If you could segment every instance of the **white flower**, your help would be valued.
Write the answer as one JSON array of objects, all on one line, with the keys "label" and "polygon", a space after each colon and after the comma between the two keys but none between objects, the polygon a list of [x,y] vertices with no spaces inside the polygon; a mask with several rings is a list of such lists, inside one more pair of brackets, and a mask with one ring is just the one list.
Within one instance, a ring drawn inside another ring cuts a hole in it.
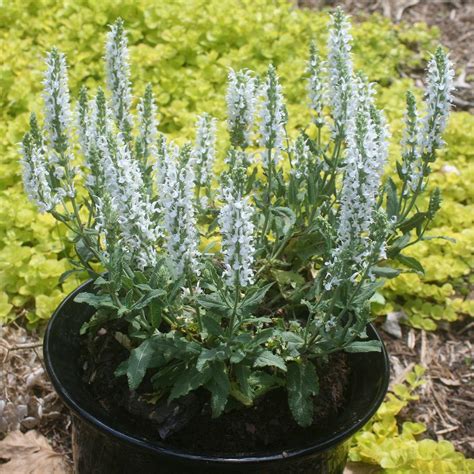
[{"label": "white flower", "polygon": [[228,152],[224,159],[224,163],[228,165],[230,170],[238,168],[242,168],[247,169],[251,163],[251,159],[249,155],[245,151],[231,148]]},{"label": "white flower", "polygon": [[106,49],[106,71],[107,87],[112,95],[112,111],[119,128],[127,141],[133,126],[133,120],[130,112],[132,96],[131,92],[128,44],[124,28],[123,20],[118,19],[111,27],[107,36]]},{"label": "white flower", "polygon": [[57,196],[55,196],[50,183],[50,173],[49,173],[44,140],[37,126],[35,115],[31,116],[31,131],[25,134],[24,138],[21,144],[23,175],[23,182],[25,190],[30,200],[36,204],[41,213],[47,212],[53,209],[59,201]]},{"label": "white flower", "polygon": [[434,54],[428,64],[427,85],[425,100],[427,108],[427,113],[423,120],[422,129],[422,136],[420,142],[421,150],[421,154],[430,154],[443,145],[444,143],[441,136],[444,131],[446,126],[452,99],[454,70],[451,62],[441,47],[439,47]]},{"label": "white flower", "polygon": [[250,135],[253,123],[256,103],[256,81],[248,70],[243,70],[236,72],[231,69],[228,76],[228,86],[226,100],[227,100],[228,120],[228,128],[232,145],[235,147],[247,148],[251,142]]},{"label": "white flower", "polygon": [[[86,166],[89,172],[85,176],[86,185],[93,197],[96,198],[101,195],[103,184],[104,186],[104,169],[103,165],[104,153],[108,153],[108,141],[113,135],[113,128],[111,112],[107,104],[103,90],[99,87],[96,97],[87,104],[87,114],[82,121],[79,114],[79,120],[83,122],[84,131],[80,134],[84,136],[81,140]],[[86,108],[83,104],[82,108]]]},{"label": "white flower", "polygon": [[212,170],[215,159],[216,149],[215,151],[216,133],[216,119],[206,114],[204,114],[198,117],[196,127],[197,131],[196,136],[196,144],[192,154],[196,172],[196,183],[201,186],[205,186],[210,184]]},{"label": "white flower", "polygon": [[417,110],[415,96],[409,91],[406,98],[407,107],[404,118],[405,124],[404,132],[401,144],[402,146],[402,162],[401,171],[409,186],[403,191],[406,196],[410,191],[415,191],[422,176],[422,165],[419,140],[420,140],[420,121]]},{"label": "white flower", "polygon": [[307,67],[307,71],[309,75],[308,84],[308,93],[310,104],[310,108],[313,113],[313,119],[316,126],[321,127],[324,125],[323,106],[324,87],[323,85],[322,76],[325,71],[324,64],[321,60],[315,43],[311,41],[310,50],[310,55]]},{"label": "white flower", "polygon": [[307,176],[310,171],[312,160],[312,155],[304,135],[300,134],[297,138],[292,148],[292,155],[291,168],[290,172],[298,179]]},{"label": "white flower", "polygon": [[351,57],[351,45],[350,24],[348,18],[339,6],[331,17],[331,21],[328,40],[329,87],[328,96],[329,102],[332,108],[332,112],[334,121],[334,135],[344,137],[346,124],[349,117],[349,106],[351,99],[352,92],[353,68]]},{"label": "white flower", "polygon": [[146,88],[144,96],[140,101],[138,105],[139,137],[137,141],[140,147],[140,152],[146,164],[146,159],[150,154],[155,155],[155,143],[157,139],[158,133],[157,129],[158,125],[157,114],[157,108],[154,97],[151,84],[148,84]]},{"label": "white flower", "polygon": [[267,76],[262,88],[262,103],[260,109],[260,145],[266,149],[262,154],[263,164],[265,168],[269,168],[271,164],[269,162],[270,152],[271,150],[271,159],[275,165],[278,163],[280,158],[280,153],[283,147],[283,140],[287,118],[281,87],[279,83],[275,68],[271,65],[268,70]]},{"label": "white flower", "polygon": [[117,216],[117,220],[120,230],[120,237],[125,251],[133,262],[141,269],[152,266],[156,263],[156,255],[155,244],[161,233],[156,221],[156,212],[155,204],[151,202],[145,190],[143,179],[138,163],[132,156],[128,144],[124,142],[120,133],[112,144],[103,136],[99,137],[98,145],[101,155],[106,190],[110,197],[111,207]]},{"label": "white flower", "polygon": [[72,116],[71,112],[66,61],[64,54],[53,48],[46,58],[47,67],[43,83],[44,89],[45,128],[47,133],[48,143],[50,149],[48,153],[48,167],[55,179],[51,180],[52,192],[60,198],[67,196],[75,197],[74,178],[77,170],[71,165],[72,155],[68,150],[71,120]]},{"label": "white flower", "polygon": [[78,103],[76,109],[77,125],[77,129],[80,146],[84,156],[87,154],[88,144],[87,135],[88,131],[89,115],[88,92],[86,87],[82,86],[80,90]]},{"label": "white flower", "polygon": [[181,277],[188,269],[199,275],[198,246],[199,241],[193,197],[194,193],[194,182],[195,178],[191,161],[189,156],[192,151],[186,146],[181,152],[179,162],[176,156],[167,158],[164,179],[160,189],[159,200],[164,219],[164,227],[168,237],[167,246],[168,254],[173,262],[176,275]]},{"label": "white flower", "polygon": [[405,193],[423,190],[423,170],[427,162],[433,161],[436,149],[440,148],[444,143],[441,137],[446,125],[452,99],[453,81],[454,72],[451,63],[442,48],[438,48],[428,64],[428,85],[425,97],[427,111],[424,117],[420,119],[417,112],[415,96],[411,93],[407,93],[407,109],[405,115],[405,129],[402,141],[402,160],[401,173],[407,184]]},{"label": "white flower", "polygon": [[157,157],[154,165],[154,169],[158,191],[158,194],[160,194],[164,185],[166,179],[167,173],[167,169],[169,164],[179,159],[179,147],[172,142],[168,144],[166,139],[164,135],[160,134],[157,140],[156,153]]},{"label": "white flower", "polygon": [[346,137],[347,148],[343,182],[340,201],[340,211],[337,238],[337,245],[333,252],[332,261],[327,262],[328,276],[324,286],[329,290],[340,283],[342,278],[348,277],[346,265],[348,262],[350,278],[354,281],[360,273],[361,266],[372,250],[372,244],[369,236],[373,225],[377,198],[381,177],[387,156],[387,141],[388,131],[382,116],[373,105],[373,93],[371,85],[366,83],[358,77],[354,83],[353,109],[348,124]]},{"label": "white flower", "polygon": [[224,204],[220,211],[218,220],[222,236],[222,250],[225,265],[224,276],[228,285],[244,287],[253,283],[254,277],[253,267],[255,250],[254,243],[254,226],[253,222],[254,214],[254,209],[250,204],[247,197],[243,197],[236,189],[233,185],[230,179],[228,183],[222,190],[221,197]]},{"label": "white flower", "polygon": [[48,135],[49,144],[56,153],[63,153],[68,149],[69,133],[69,128],[71,121],[70,96],[69,92],[66,60],[64,54],[60,53],[55,47],[47,55],[46,61],[47,67],[44,78],[45,129]]}]

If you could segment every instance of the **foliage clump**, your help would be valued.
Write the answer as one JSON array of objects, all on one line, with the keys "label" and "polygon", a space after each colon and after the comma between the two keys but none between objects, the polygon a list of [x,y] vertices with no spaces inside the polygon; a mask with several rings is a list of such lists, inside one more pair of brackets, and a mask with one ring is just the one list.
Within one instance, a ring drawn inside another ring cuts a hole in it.
[{"label": "foliage clump", "polygon": [[395,416],[411,402],[419,399],[415,391],[424,384],[423,375],[425,371],[421,366],[415,366],[413,370],[407,374],[404,381],[393,386],[377,413],[363,429],[353,437],[349,458],[353,461],[379,465],[387,474],[420,473],[432,474],[443,473],[470,474],[474,468],[474,460],[465,458],[461,453],[456,452],[451,442],[443,440],[439,442],[429,439],[417,439],[426,429],[422,423],[406,422],[400,427]]},{"label": "foliage clump", "polygon": [[[126,33],[122,19],[112,24],[106,44],[107,91],[98,88],[93,96],[83,87],[74,113],[71,107],[65,56],[55,48],[47,55],[44,85],[44,128],[33,113],[22,143],[23,182],[30,199],[72,232],[77,259],[72,261],[75,270],[94,277],[95,293],[80,293],[75,300],[93,306],[97,310],[82,332],[93,331],[122,319],[126,324],[131,347],[130,357],[117,368],[117,376],[126,375],[131,389],[136,389],[149,369],[154,390],[172,400],[202,386],[210,392],[213,417],[233,404],[250,405],[268,391],[285,386],[293,417],[303,427],[313,422],[313,397],[319,392],[318,369],[334,351],[361,352],[381,350],[377,341],[367,339],[366,326],[371,319],[370,300],[384,281],[405,272],[424,270],[416,259],[403,254],[404,249],[426,239],[425,232],[441,206],[440,190],[433,190],[424,209],[415,204],[425,188],[445,128],[451,100],[453,70],[445,51],[438,47],[429,63],[423,115],[418,116],[414,95],[407,95],[406,132],[397,166],[400,190],[392,179],[381,182],[388,154],[388,129],[383,112],[376,107],[374,86],[352,64],[350,23],[339,8],[332,14],[326,62],[312,45],[306,79],[315,134],[312,138],[305,127],[295,139],[287,134],[288,113],[277,69],[271,64],[263,78],[247,70],[230,73],[228,101],[230,144],[224,147],[225,171],[214,176],[215,142],[215,119],[205,114],[197,120],[196,142],[179,146],[158,132],[157,109],[151,85],[147,86],[134,115]],[[79,150],[74,143],[74,133],[79,136]]]}]

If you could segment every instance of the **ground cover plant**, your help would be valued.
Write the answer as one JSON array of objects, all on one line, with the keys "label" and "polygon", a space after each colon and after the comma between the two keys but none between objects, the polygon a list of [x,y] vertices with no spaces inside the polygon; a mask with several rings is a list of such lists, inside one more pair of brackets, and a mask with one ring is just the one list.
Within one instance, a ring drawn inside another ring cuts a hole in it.
[{"label": "ground cover plant", "polygon": [[[316,42],[312,42],[306,71],[309,105],[316,136],[311,139],[305,126],[293,140],[286,131],[288,115],[276,68],[271,64],[263,78],[248,70],[230,71],[227,98],[229,142],[225,150],[225,171],[214,176],[216,120],[208,114],[198,116],[195,144],[176,145],[157,131],[157,109],[151,84],[147,86],[133,116],[131,109],[131,89],[128,43],[122,19],[115,22],[108,35],[105,54],[107,91],[99,87],[92,97],[84,87],[72,112],[65,56],[54,47],[47,55],[44,82],[44,127],[32,113],[29,131],[22,140],[23,181],[26,191],[41,213],[48,212],[71,231],[76,255],[71,272],[86,272],[94,279],[95,293],[81,292],[75,299],[95,307],[96,312],[80,331],[91,334],[119,320],[126,322],[123,337],[131,355],[116,368],[116,376],[127,376],[130,389],[135,391],[150,368],[152,387],[159,397],[166,395],[169,402],[203,386],[210,393],[213,418],[235,403],[250,407],[266,393],[284,386],[293,417],[301,427],[313,424],[313,397],[319,393],[318,373],[331,353],[379,351],[377,341],[366,340],[366,324],[371,320],[370,301],[385,279],[396,277],[403,271],[421,271],[421,263],[403,253],[404,249],[429,238],[425,233],[441,204],[440,190],[433,190],[424,209],[415,204],[423,193],[447,123],[454,70],[441,46],[430,59],[423,113],[419,115],[414,94],[408,93],[402,156],[397,165],[400,188],[390,177],[384,185],[381,180],[388,153],[388,130],[383,113],[375,106],[373,86],[362,73],[353,71],[350,24],[340,8],[330,17],[327,60],[321,59]],[[75,158],[74,131],[77,135],[82,163]],[[201,235],[209,244],[201,252]]]}]

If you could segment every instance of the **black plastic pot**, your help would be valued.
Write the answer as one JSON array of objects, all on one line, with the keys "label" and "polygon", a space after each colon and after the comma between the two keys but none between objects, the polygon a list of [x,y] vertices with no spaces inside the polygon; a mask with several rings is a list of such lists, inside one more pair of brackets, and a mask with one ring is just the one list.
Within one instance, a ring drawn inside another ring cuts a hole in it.
[{"label": "black plastic pot", "polygon": [[[136,424],[126,417],[122,419],[110,416],[93,397],[81,377],[79,331],[82,324],[90,318],[93,312],[91,307],[73,301],[77,294],[86,290],[91,290],[92,282],[87,282],[68,296],[54,313],[48,325],[44,341],[44,354],[47,371],[56,390],[64,402],[73,411],[73,454],[76,474],[116,474],[135,473],[139,474],[236,473],[286,473],[334,474],[342,473],[346,462],[349,438],[367,422],[381,404],[386,393],[389,379],[389,364],[385,346],[381,352],[350,354],[351,375],[349,399],[344,410],[332,424],[332,428],[314,439],[308,439],[307,444],[298,449],[275,452],[258,452],[221,456],[186,451],[173,448],[162,442],[150,439],[137,431]],[[368,329],[369,338],[382,340],[371,324]]]}]

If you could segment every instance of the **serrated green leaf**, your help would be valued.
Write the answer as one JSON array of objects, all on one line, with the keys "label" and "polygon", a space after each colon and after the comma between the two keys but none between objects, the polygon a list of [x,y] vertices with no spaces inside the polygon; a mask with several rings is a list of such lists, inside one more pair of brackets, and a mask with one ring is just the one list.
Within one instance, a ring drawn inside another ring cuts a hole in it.
[{"label": "serrated green leaf", "polygon": [[198,358],[196,363],[196,367],[198,371],[202,371],[207,364],[211,363],[217,360],[224,360],[226,356],[225,351],[223,347],[218,347],[211,349],[204,349],[200,354]]},{"label": "serrated green leaf", "polygon": [[289,406],[293,416],[296,421],[300,426],[304,427],[311,426],[313,419],[313,397],[319,392],[319,383],[317,374],[314,366],[309,360],[302,363],[292,362],[288,364],[287,380],[288,400]]},{"label": "serrated green leaf", "polygon": [[287,368],[285,362],[282,357],[273,353],[269,350],[265,350],[258,355],[254,362],[254,367],[262,367],[269,366],[276,367],[286,372]]},{"label": "serrated green leaf", "polygon": [[147,339],[139,346],[131,351],[127,366],[127,371],[126,371],[129,387],[131,390],[135,390],[139,386],[143,379],[148,368],[154,351],[153,346],[153,339]]},{"label": "serrated green leaf", "polygon": [[195,367],[191,367],[186,370],[182,371],[174,384],[169,396],[168,401],[181,397],[207,383],[213,374],[211,368],[207,367],[200,371]]},{"label": "serrated green leaf", "polygon": [[212,369],[212,377],[205,386],[211,393],[211,403],[212,417],[215,418],[221,415],[225,408],[230,392],[230,382],[223,362],[213,364]]},{"label": "serrated green leaf", "polygon": [[74,299],[75,302],[80,303],[85,303],[97,309],[101,308],[105,308],[118,309],[114,303],[109,295],[99,295],[92,293],[82,292],[77,295]]},{"label": "serrated green leaf", "polygon": [[243,311],[251,311],[261,303],[269,289],[273,286],[273,283],[270,283],[254,291],[248,293],[242,301],[240,305]]}]

